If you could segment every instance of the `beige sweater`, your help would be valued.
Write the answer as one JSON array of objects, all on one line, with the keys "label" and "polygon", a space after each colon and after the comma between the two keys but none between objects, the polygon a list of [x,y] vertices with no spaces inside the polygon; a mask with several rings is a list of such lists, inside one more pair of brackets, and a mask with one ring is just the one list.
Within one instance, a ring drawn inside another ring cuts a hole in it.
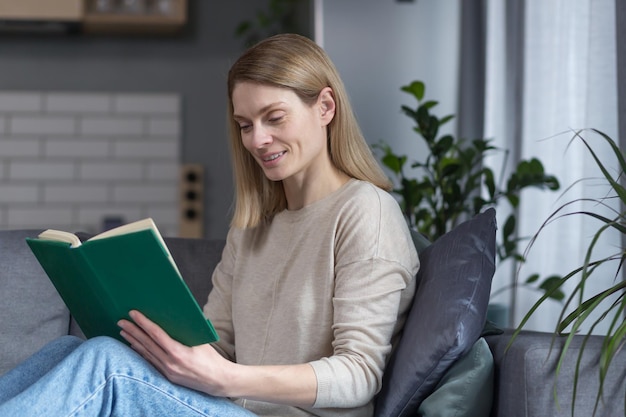
[{"label": "beige sweater", "polygon": [[396,201],[387,193],[366,182],[352,180],[328,197],[296,211],[282,211],[269,224],[245,230],[234,229],[229,232],[222,259],[213,275],[213,289],[204,310],[215,326],[221,338],[216,347],[228,358],[242,364],[261,365],[311,363],[317,377],[317,398],[312,410],[252,401],[236,400],[240,404],[261,416],[373,416],[373,396],[379,391],[384,368],[392,348],[391,341],[401,329],[415,289],[414,279],[419,263],[407,226]]}]

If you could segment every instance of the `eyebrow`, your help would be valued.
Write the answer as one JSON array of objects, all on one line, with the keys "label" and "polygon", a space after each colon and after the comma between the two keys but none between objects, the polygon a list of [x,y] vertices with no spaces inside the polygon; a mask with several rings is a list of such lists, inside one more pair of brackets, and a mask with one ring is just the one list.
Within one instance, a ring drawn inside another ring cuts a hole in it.
[{"label": "eyebrow", "polygon": [[[277,101],[279,102],[274,102],[264,106],[257,112],[257,114],[261,114],[265,113],[272,108],[275,107],[286,104],[284,101]],[[236,119],[243,120],[247,120],[247,118],[243,116],[233,113],[233,118]]]}]

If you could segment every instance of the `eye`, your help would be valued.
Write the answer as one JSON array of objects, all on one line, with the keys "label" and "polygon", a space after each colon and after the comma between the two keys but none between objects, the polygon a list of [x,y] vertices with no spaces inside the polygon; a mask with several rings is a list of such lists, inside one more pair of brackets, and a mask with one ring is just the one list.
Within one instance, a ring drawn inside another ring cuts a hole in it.
[{"label": "eye", "polygon": [[250,124],[243,124],[243,123],[239,125],[239,127],[241,132],[246,133],[250,131],[252,127],[252,125]]},{"label": "eye", "polygon": [[267,120],[271,123],[278,123],[282,121],[284,117],[284,113],[282,112],[275,112],[270,114]]}]

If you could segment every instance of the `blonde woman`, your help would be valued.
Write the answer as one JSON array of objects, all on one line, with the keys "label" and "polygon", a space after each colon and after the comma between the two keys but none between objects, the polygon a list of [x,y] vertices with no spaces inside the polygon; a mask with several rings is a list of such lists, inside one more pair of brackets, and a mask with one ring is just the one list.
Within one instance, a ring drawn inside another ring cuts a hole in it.
[{"label": "blonde woman", "polygon": [[[84,342],[66,338],[51,345],[22,366],[22,372],[37,374],[29,379],[16,377],[14,372],[0,380],[0,392],[10,384],[20,386],[0,400],[0,414],[14,410],[45,410],[46,415],[67,415],[81,411],[83,415],[268,416],[373,416],[374,397],[380,388],[384,369],[413,297],[418,261],[405,221],[395,200],[386,191],[390,184],[372,156],[356,122],[340,77],[325,52],[311,40],[297,35],[284,34],[269,38],[245,52],[230,70],[228,80],[230,135],[236,187],[235,210],[222,259],[213,273],[213,288],[204,310],[220,334],[220,342],[190,348],[179,344],[139,312],[131,312],[132,321],[120,321],[122,335],[133,348],[103,337]],[[71,375],[75,383],[60,384],[52,382]]]}]

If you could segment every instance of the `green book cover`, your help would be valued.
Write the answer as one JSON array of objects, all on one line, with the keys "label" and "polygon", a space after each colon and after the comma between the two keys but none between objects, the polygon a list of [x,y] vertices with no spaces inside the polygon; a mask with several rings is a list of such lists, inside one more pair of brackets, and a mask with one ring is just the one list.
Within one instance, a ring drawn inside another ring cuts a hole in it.
[{"label": "green book cover", "polygon": [[113,337],[126,343],[119,333],[118,321],[123,318],[129,319],[128,311],[138,310],[160,326],[174,339],[186,345],[191,346],[218,341],[218,336],[211,323],[205,317],[200,307],[182,278],[156,227],[119,234],[99,235],[75,247],[67,242],[39,238],[28,238],[27,243],[54,285],[86,337],[105,335]]}]

